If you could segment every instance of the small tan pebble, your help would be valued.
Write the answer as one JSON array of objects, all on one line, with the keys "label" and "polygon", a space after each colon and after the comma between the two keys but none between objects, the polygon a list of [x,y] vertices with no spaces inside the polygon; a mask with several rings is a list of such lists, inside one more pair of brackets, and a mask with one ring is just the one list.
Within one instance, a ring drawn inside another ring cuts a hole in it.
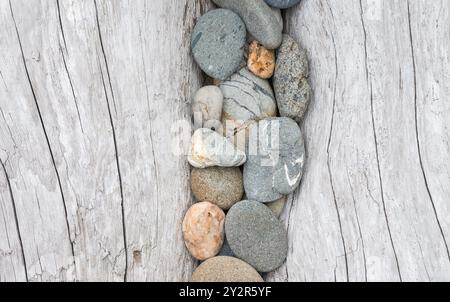
[{"label": "small tan pebble", "polygon": [[206,202],[202,202],[193,205],[187,212],[183,222],[183,235],[186,246],[192,256],[201,261],[214,257],[219,253],[224,241],[224,227],[225,213],[220,208],[213,204]]},{"label": "small tan pebble", "polygon": [[214,79],[213,81],[213,85],[219,86],[222,82],[222,81],[218,79]]},{"label": "small tan pebble", "polygon": [[241,170],[238,168],[232,168],[210,167],[212,168],[200,169],[193,169],[191,175],[191,187],[194,195],[199,202],[210,202],[220,207],[221,209],[226,210],[230,209],[234,204],[242,200],[242,197],[244,193],[243,176]]},{"label": "small tan pebble", "polygon": [[283,212],[284,209],[287,201],[287,197],[285,196],[276,201],[269,203],[266,204],[275,214],[278,217],[280,217]]},{"label": "small tan pebble", "polygon": [[233,283],[244,282],[265,282],[260,275],[255,269],[245,262],[236,258],[225,256],[220,256],[218,257],[212,258],[202,263],[195,271],[192,276],[192,282],[229,282]]},{"label": "small tan pebble", "polygon": [[274,73],[275,67],[275,50],[269,50],[265,48],[260,44],[256,41],[253,41],[250,45],[249,49],[248,62],[248,66],[249,70],[259,77],[263,79],[268,79],[272,77]]}]

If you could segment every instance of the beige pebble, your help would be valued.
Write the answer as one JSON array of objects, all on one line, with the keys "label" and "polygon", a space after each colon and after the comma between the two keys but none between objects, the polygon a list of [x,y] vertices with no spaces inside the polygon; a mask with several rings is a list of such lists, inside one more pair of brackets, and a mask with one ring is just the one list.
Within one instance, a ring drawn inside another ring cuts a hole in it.
[{"label": "beige pebble", "polygon": [[214,257],[219,253],[224,241],[224,227],[225,213],[220,208],[213,204],[206,202],[202,202],[193,205],[187,212],[183,222],[183,235],[186,246],[192,256],[199,260],[205,260]]},{"label": "beige pebble", "polygon": [[225,256],[220,256],[208,260],[202,263],[193,274],[192,279],[193,282],[230,282],[234,283],[241,282],[265,282],[256,270],[248,264],[241,260],[236,258]]},{"label": "beige pebble", "polygon": [[283,212],[284,209],[287,201],[287,197],[285,196],[276,201],[269,203],[266,204],[275,214],[278,217],[280,217]]}]

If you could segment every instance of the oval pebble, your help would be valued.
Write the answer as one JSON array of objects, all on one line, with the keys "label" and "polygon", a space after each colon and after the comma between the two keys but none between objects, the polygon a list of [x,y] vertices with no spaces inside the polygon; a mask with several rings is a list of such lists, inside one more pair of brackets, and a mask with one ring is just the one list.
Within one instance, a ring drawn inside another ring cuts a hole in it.
[{"label": "oval pebble", "polygon": [[253,41],[249,47],[248,63],[247,65],[249,70],[254,74],[263,79],[267,79],[271,78],[274,72],[275,68],[275,50],[269,50],[265,48],[260,44],[257,41]]},{"label": "oval pebble", "polygon": [[246,41],[246,30],[245,25],[239,16],[235,13],[226,9],[217,9],[211,11],[200,17],[192,33],[191,46],[194,58],[197,63],[204,72],[213,78],[224,80],[234,73],[239,67],[244,55],[244,48]]},{"label": "oval pebble", "polygon": [[192,276],[192,282],[264,282],[262,278],[256,270],[248,264],[243,261],[236,258],[225,256],[220,256],[218,257],[212,258],[202,263],[195,271]]},{"label": "oval pebble", "polygon": [[287,233],[283,225],[268,207],[261,203],[254,201],[241,201],[232,207],[226,216],[225,229],[230,247],[235,255],[255,268],[258,272],[270,272],[281,266],[287,257],[288,244]]},{"label": "oval pebble", "polygon": [[220,122],[222,114],[223,102],[223,95],[220,89],[216,86],[205,86],[198,90],[193,99],[192,108],[194,119],[194,125],[195,129],[204,128],[214,128],[214,132],[215,131],[221,132],[221,124]]},{"label": "oval pebble", "polygon": [[214,257],[219,253],[224,241],[224,224],[225,214],[218,206],[206,202],[202,202],[193,205],[187,212],[183,222],[183,235],[186,246],[192,256],[199,260],[205,260]]},{"label": "oval pebble", "polygon": [[265,0],[266,3],[273,7],[282,9],[286,9],[294,6],[298,4],[301,0]]},{"label": "oval pebble", "polygon": [[302,120],[307,110],[312,94],[312,90],[308,82],[309,70],[307,55],[305,50],[301,49],[297,42],[288,35],[283,35],[283,42],[278,52],[276,67],[273,79],[274,89],[278,105],[280,116],[284,117],[288,117],[298,122]]},{"label": "oval pebble", "polygon": [[250,34],[268,49],[275,49],[279,47],[282,41],[283,22],[280,10],[278,9],[272,8],[265,3],[264,0],[213,0],[214,3],[220,7],[231,10],[238,14],[245,23],[247,29]]},{"label": "oval pebble", "polygon": [[212,168],[200,169],[193,169],[191,175],[191,187],[194,195],[199,202],[210,202],[220,207],[221,209],[226,210],[230,209],[233,205],[241,200],[244,193],[243,178],[242,171],[238,168],[232,168],[210,167]]}]

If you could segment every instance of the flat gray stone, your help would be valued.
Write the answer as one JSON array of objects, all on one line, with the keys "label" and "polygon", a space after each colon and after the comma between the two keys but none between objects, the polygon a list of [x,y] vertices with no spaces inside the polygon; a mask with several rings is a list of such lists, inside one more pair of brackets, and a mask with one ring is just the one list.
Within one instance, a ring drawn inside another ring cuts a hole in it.
[{"label": "flat gray stone", "polygon": [[282,9],[286,9],[294,6],[298,4],[301,0],[265,0],[266,3],[273,7]]},{"label": "flat gray stone", "polygon": [[193,54],[195,60],[203,71],[212,78],[224,80],[234,73],[239,67],[244,55],[244,48],[246,41],[246,30],[245,25],[239,16],[230,10],[224,9],[217,9],[211,11],[200,17],[193,31],[191,41],[191,46]]},{"label": "flat gray stone", "polygon": [[[246,132],[255,121],[276,116],[277,110],[275,97],[273,91],[269,82],[258,77],[252,73],[247,68],[243,68],[237,73],[232,76],[229,80],[221,82],[220,88],[224,96],[223,111],[223,116],[222,121],[225,128],[225,136],[229,138],[242,135],[244,139],[248,136]],[[245,140],[237,143],[240,150],[245,150]]]},{"label": "flat gray stone", "polygon": [[292,119],[286,118],[271,118],[259,122],[258,127],[253,127],[250,132],[248,156],[247,161],[244,167],[244,186],[246,195],[248,199],[254,200],[265,203],[272,202],[292,193],[299,186],[303,173],[305,158],[305,149],[303,137],[300,128]]},{"label": "flat gray stone", "polygon": [[249,33],[265,47],[268,49],[275,49],[280,46],[282,39],[283,23],[280,10],[278,9],[272,8],[265,3],[264,0],[212,0],[215,4],[223,8],[230,9],[239,15],[245,23]]},{"label": "flat gray stone", "polygon": [[297,42],[288,35],[283,35],[283,42],[278,52],[276,67],[273,80],[274,88],[279,110],[281,116],[291,118],[300,123],[306,112],[311,99],[312,91],[308,81],[309,69],[306,51],[300,48]]},{"label": "flat gray stone", "polygon": [[281,266],[287,257],[288,245],[287,233],[283,225],[268,207],[256,201],[242,201],[233,206],[226,216],[225,227],[226,236],[232,251],[239,258],[248,263],[259,272],[270,272]]}]

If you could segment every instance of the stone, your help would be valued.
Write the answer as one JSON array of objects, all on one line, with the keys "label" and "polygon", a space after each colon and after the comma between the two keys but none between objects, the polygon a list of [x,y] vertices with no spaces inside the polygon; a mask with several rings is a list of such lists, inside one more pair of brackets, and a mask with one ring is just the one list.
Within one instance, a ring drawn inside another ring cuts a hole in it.
[{"label": "stone", "polygon": [[245,25],[239,16],[235,13],[226,9],[217,9],[209,12],[199,18],[195,26],[192,34],[191,45],[193,55],[196,62],[205,73],[213,78],[221,79],[223,80],[227,78],[239,69],[239,66],[243,58],[246,39],[246,30]]},{"label": "stone", "polygon": [[194,129],[204,128],[208,128],[212,130],[222,134],[222,128],[221,122],[223,103],[223,95],[220,89],[216,86],[205,86],[198,90],[193,99],[192,108],[194,119]]},{"label": "stone", "polygon": [[256,270],[248,264],[243,261],[236,258],[224,256],[217,256],[219,257],[212,258],[202,263],[194,272],[191,278],[192,282],[204,282],[208,283],[215,282],[228,283],[247,282],[251,283],[258,282],[264,282],[262,278]]},{"label": "stone", "polygon": [[225,136],[233,142],[239,149],[244,151],[249,129],[258,121],[270,117],[274,117],[277,113],[276,100],[269,82],[258,77],[250,72],[247,68],[243,68],[237,73],[232,76],[229,80],[221,82],[220,87],[224,96],[224,101],[222,123],[225,129]]},{"label": "stone", "polygon": [[251,129],[250,133],[248,159],[244,167],[244,186],[246,195],[248,199],[266,203],[278,200],[285,195],[289,195],[299,186],[303,173],[305,158],[305,148],[302,133],[300,128],[292,119],[286,118],[271,118],[259,122],[258,126]]},{"label": "stone", "polygon": [[214,3],[220,7],[232,10],[240,16],[244,22],[249,33],[265,47],[269,49],[275,49],[279,47],[282,41],[283,23],[280,10],[272,8],[265,3],[264,0],[213,0]]},{"label": "stone", "polygon": [[246,262],[260,272],[269,272],[273,271],[281,266],[287,257],[288,245],[287,233],[283,225],[268,207],[263,204],[256,201],[241,201],[231,208],[226,217],[225,226],[225,230],[229,244],[236,257]]},{"label": "stone", "polygon": [[244,192],[242,171],[238,168],[233,168],[211,167],[212,168],[200,169],[193,169],[191,175],[191,185],[192,191],[197,200],[203,202],[210,202],[220,207],[221,209],[226,210],[230,209],[234,204],[242,200]]},{"label": "stone", "polygon": [[275,8],[286,9],[294,6],[298,4],[301,0],[265,0],[266,3]]},{"label": "stone", "polygon": [[183,235],[186,247],[195,259],[204,260],[217,256],[223,244],[224,236],[224,224],[225,214],[218,206],[205,202],[201,202],[193,205],[187,212],[183,222]]},{"label": "stone", "polygon": [[280,217],[286,205],[287,199],[286,195],[285,197],[284,195],[283,197],[276,201],[269,203],[266,204],[278,218]]},{"label": "stone", "polygon": [[259,43],[257,41],[253,41],[249,47],[248,63],[247,65],[249,70],[254,74],[263,79],[268,79],[272,77],[275,69],[275,50],[269,50],[265,48]]},{"label": "stone", "polygon": [[217,166],[222,167],[237,167],[243,165],[246,160],[246,156],[245,152],[238,150],[231,142],[221,135],[210,129],[202,128],[197,130],[196,130],[191,140],[191,148],[188,160],[191,165],[196,168],[205,168]]},{"label": "stone", "polygon": [[224,243],[221,250],[219,254],[219,256],[226,256],[233,257],[235,256],[232,251],[226,238],[225,237]]},{"label": "stone", "polygon": [[281,117],[288,117],[298,122],[302,120],[306,112],[311,99],[312,91],[308,82],[309,70],[307,55],[305,50],[301,49],[299,45],[289,35],[284,35],[282,44],[278,52],[276,66],[273,81],[275,93]]}]

